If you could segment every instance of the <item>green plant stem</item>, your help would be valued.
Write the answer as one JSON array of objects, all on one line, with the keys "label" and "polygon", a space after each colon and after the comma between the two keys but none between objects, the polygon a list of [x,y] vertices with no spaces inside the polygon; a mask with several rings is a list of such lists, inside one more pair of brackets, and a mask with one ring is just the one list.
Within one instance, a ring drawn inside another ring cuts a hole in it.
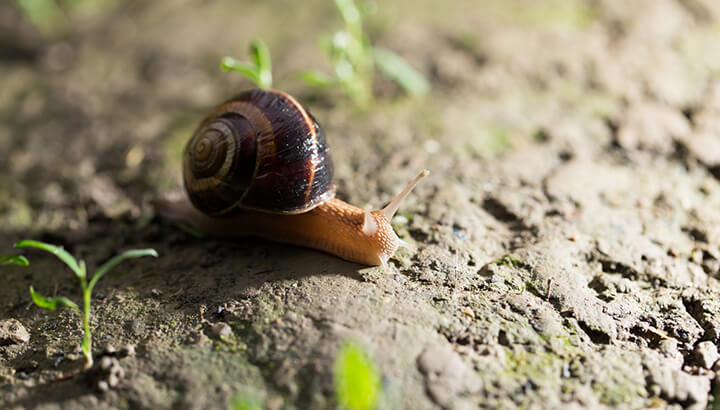
[{"label": "green plant stem", "polygon": [[85,359],[84,369],[86,370],[91,368],[93,364],[92,351],[92,337],[90,329],[91,301],[91,289],[86,287],[83,282],[83,327],[84,333],[82,343],[82,349]]},{"label": "green plant stem", "polygon": [[[91,293],[98,280],[123,260],[145,256],[159,256],[154,249],[139,249],[126,251],[112,258],[97,269],[88,283],[86,264],[83,260],[79,261],[62,248],[51,244],[36,241],[26,240],[14,244],[16,248],[32,247],[44,250],[53,254],[70,267],[78,279],[82,290],[83,302],[82,318],[83,322],[83,337],[81,343],[81,347],[85,360],[84,370],[88,370],[93,366],[92,349],[92,338],[90,326],[91,306]],[[59,307],[65,307],[70,308],[80,313],[80,309],[74,302],[63,296],[45,297],[36,293],[31,285],[30,294],[33,301],[36,305],[44,309],[55,310]],[[1,263],[6,259],[0,259]]]},{"label": "green plant stem", "polygon": [[83,338],[81,344],[81,348],[85,359],[84,370],[87,370],[91,368],[93,364],[92,351],[92,337],[90,327],[91,303],[91,293],[98,276],[96,272],[88,285],[86,267],[84,261],[80,261],[79,265],[81,273],[79,276],[83,299]]}]

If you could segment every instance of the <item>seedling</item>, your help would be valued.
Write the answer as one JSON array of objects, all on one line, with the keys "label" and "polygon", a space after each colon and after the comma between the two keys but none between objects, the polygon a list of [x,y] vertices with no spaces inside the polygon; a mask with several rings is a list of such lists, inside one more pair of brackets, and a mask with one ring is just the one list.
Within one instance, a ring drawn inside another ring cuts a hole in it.
[{"label": "seedling", "polygon": [[92,349],[92,338],[90,326],[91,304],[91,294],[99,279],[123,260],[145,256],[158,256],[157,252],[153,249],[128,250],[112,258],[97,269],[94,275],[88,279],[85,262],[81,259],[80,262],[61,247],[41,242],[29,240],[25,240],[13,245],[17,248],[34,247],[52,253],[68,266],[79,280],[82,291],[83,303],[82,311],[76,303],[63,296],[45,297],[35,292],[34,288],[30,285],[30,294],[34,303],[41,308],[52,310],[62,307],[70,308],[82,315],[83,329],[83,335],[81,346],[85,360],[84,369],[89,369],[93,366]]},{"label": "seedling", "polygon": [[272,86],[272,73],[271,58],[269,50],[266,44],[260,40],[255,40],[250,45],[250,52],[251,62],[241,62],[232,57],[227,56],[222,58],[220,66],[223,71],[234,71],[239,73],[254,83],[260,88],[267,89]]},{"label": "seedling", "polygon": [[363,14],[352,0],[335,0],[335,4],[342,17],[345,27],[334,34],[327,49],[334,69],[333,76],[319,71],[307,71],[300,73],[301,79],[311,86],[320,87],[327,87],[338,86],[354,101],[360,106],[367,106],[373,98],[372,89],[375,67],[383,74],[397,83],[409,94],[414,96],[427,94],[429,85],[423,76],[398,55],[387,49],[373,46],[363,28]]},{"label": "seedling", "polygon": [[351,343],[342,346],[334,364],[334,380],[337,400],[341,408],[351,410],[369,410],[377,408],[381,391],[381,384],[379,375],[372,361],[361,347]]},{"label": "seedling", "polygon": [[20,266],[28,266],[29,262],[24,256],[20,255],[0,255],[0,265],[14,264]]}]

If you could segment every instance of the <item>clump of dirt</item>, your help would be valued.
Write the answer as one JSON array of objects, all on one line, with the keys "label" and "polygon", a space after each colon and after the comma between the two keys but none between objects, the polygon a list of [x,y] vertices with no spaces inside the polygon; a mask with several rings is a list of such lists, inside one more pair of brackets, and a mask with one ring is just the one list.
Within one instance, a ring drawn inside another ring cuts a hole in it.
[{"label": "clump of dirt", "polygon": [[[387,89],[369,111],[360,111],[338,96],[320,96],[293,79],[294,71],[311,68],[330,69],[314,40],[341,25],[330,5],[320,1],[286,6],[282,14],[270,4],[189,3],[180,8],[157,2],[129,3],[86,16],[57,36],[42,35],[20,16],[12,3],[0,6],[0,29],[0,43],[15,37],[12,48],[1,47],[0,144],[11,149],[0,160],[0,248],[9,251],[13,242],[26,236],[58,244],[88,262],[90,271],[122,249],[154,247],[162,258],[132,261],[97,285],[92,302],[96,370],[81,374],[80,319],[71,311],[48,312],[31,305],[27,289],[31,284],[44,294],[77,295],[71,274],[51,255],[29,251],[30,268],[1,266],[4,281],[0,293],[0,407],[17,408],[60,405],[81,408],[226,408],[234,397],[260,399],[266,408],[334,408],[332,362],[341,343],[352,340],[365,348],[383,376],[382,408],[565,407],[706,407],[716,378],[720,327],[720,150],[717,133],[720,110],[720,59],[715,42],[720,10],[712,0],[486,1],[437,6],[434,2],[379,4],[377,14],[368,18],[374,41],[401,54],[430,79],[434,89],[426,100],[407,99]],[[273,53],[278,87],[289,91],[307,106],[324,127],[335,163],[339,197],[363,207],[380,208],[422,167],[433,171],[403,206],[393,225],[403,238],[417,245],[417,252],[400,251],[387,271],[351,264],[325,254],[251,238],[229,241],[195,237],[152,217],[149,199],[179,186],[181,149],[200,119],[216,104],[250,86],[239,77],[218,73],[217,63],[223,54],[242,56],[253,38],[265,38]]]}]

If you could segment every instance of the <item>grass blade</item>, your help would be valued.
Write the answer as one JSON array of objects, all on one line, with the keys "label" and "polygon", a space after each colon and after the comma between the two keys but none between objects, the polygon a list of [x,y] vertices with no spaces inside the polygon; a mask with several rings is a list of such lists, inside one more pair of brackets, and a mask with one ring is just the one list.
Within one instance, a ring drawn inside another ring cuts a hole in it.
[{"label": "grass blade", "polygon": [[381,48],[374,48],[374,54],[375,62],[379,69],[387,76],[395,81],[408,93],[415,96],[421,96],[427,94],[430,87],[425,77],[412,67],[402,58],[393,52],[389,50]]},{"label": "grass blade", "polygon": [[96,272],[90,281],[88,288],[91,292],[99,279],[103,276],[111,269],[121,262],[127,259],[137,258],[145,256],[159,257],[157,253],[154,249],[140,249],[138,250],[128,250],[114,257],[100,267]]},{"label": "grass blade", "polygon": [[221,59],[220,67],[224,71],[233,71],[237,72],[245,77],[254,83],[259,85],[259,77],[258,68],[248,63],[242,62],[237,60],[232,57],[226,56]]},{"label": "grass blade", "polygon": [[260,88],[266,89],[272,87],[272,68],[270,51],[266,44],[261,40],[255,40],[250,45],[250,51],[251,57],[256,66],[258,79],[257,83]]},{"label": "grass blade", "polygon": [[37,294],[34,290],[32,286],[30,286],[30,293],[33,301],[38,307],[50,310],[55,310],[60,307],[67,307],[75,310],[79,312],[80,310],[78,306],[73,302],[66,297],[58,296],[50,298]]},{"label": "grass blade", "polygon": [[303,71],[298,73],[300,79],[308,85],[315,87],[328,87],[334,84],[333,78],[329,75],[319,71]]},{"label": "grass blade", "polygon": [[335,0],[335,4],[341,15],[346,25],[350,26],[359,24],[361,20],[361,15],[359,10],[355,4],[353,0]]},{"label": "grass blade", "polygon": [[374,365],[362,348],[354,344],[345,344],[340,350],[334,364],[335,389],[340,408],[356,410],[369,410],[377,408],[381,392],[380,378]]},{"label": "grass blade", "polygon": [[43,250],[53,254],[66,264],[79,278],[84,279],[85,277],[85,271],[81,268],[76,259],[61,247],[46,243],[30,240],[24,240],[13,245],[16,248],[20,248],[31,247]]},{"label": "grass blade", "polygon": [[12,264],[20,266],[28,266],[29,262],[24,256],[20,255],[0,255],[0,265],[8,264]]}]

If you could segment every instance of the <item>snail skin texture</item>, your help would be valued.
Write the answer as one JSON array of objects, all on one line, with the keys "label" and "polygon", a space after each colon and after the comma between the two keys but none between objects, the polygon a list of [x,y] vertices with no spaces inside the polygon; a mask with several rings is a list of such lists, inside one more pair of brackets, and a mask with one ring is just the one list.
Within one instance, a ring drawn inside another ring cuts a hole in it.
[{"label": "snail skin texture", "polygon": [[427,170],[422,171],[383,209],[370,212],[336,199],[332,163],[322,130],[313,117],[292,97],[280,91],[255,89],[248,91],[217,107],[200,125],[186,147],[183,160],[183,174],[186,196],[157,199],[154,205],[159,215],[172,221],[183,223],[212,236],[227,237],[253,236],[323,251],[360,264],[387,266],[387,262],[400,247],[412,247],[397,236],[390,223],[400,204],[421,178],[429,174]]}]

